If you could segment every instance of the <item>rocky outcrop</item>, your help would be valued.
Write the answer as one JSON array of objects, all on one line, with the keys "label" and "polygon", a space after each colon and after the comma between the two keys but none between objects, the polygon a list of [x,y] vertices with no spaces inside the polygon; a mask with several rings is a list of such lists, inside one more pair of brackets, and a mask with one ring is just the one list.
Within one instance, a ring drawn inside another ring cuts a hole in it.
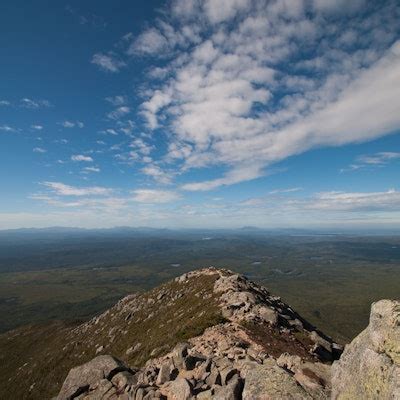
[{"label": "rocky outcrop", "polygon": [[339,361],[335,362],[332,369],[332,382],[333,390],[332,395],[333,399],[372,399],[387,400],[400,399],[400,301],[383,300],[373,304],[371,309],[370,322],[367,328],[362,332],[347,346]]},{"label": "rocky outcrop", "polygon": [[[187,343],[181,343],[171,352],[163,357],[151,360],[141,370],[132,370],[122,365],[119,361],[107,356],[99,356],[88,363],[71,370],[56,400],[78,399],[83,400],[105,399],[114,400],[164,399],[177,400],[209,399],[228,400],[301,399],[328,399],[330,386],[325,384],[326,371],[311,363],[303,365],[301,359],[295,361],[296,366],[291,366],[296,373],[286,368],[272,357],[256,360],[245,352],[239,357],[208,356],[198,352],[198,346]],[[110,362],[109,368],[105,370],[102,366]]]},{"label": "rocky outcrop", "polygon": [[[205,329],[201,335],[189,338],[187,342],[177,344],[172,351],[160,357],[151,359],[140,369],[130,369],[117,360],[110,358],[118,367],[111,373],[101,372],[102,359],[98,357],[80,367],[71,370],[58,396],[58,400],[75,399],[174,399],[178,400],[197,399],[237,400],[242,399],[327,399],[330,395],[330,362],[340,350],[340,346],[318,331],[279,298],[270,294],[266,289],[231,271],[212,268],[207,268],[182,275],[174,280],[181,291],[175,294],[163,291],[145,300],[146,304],[156,304],[173,296],[180,296],[184,287],[198,281],[205,276],[212,277],[213,285],[210,292],[199,292],[196,296],[204,296],[213,300],[223,317],[223,322]],[[139,297],[129,296],[119,302],[113,314],[120,313],[124,316],[119,321],[129,322],[139,310]],[[100,320],[108,317],[107,313],[78,329],[89,332],[92,326],[98,326]],[[134,353],[138,343],[132,343],[126,351],[126,356]],[[93,374],[86,373],[89,367],[94,368]],[[91,376],[98,376],[94,381]]]},{"label": "rocky outcrop", "polygon": [[[111,312],[112,320],[129,325],[135,316],[144,310],[145,320],[149,318],[149,312],[158,315],[151,307],[163,307],[162,300],[172,304],[184,296],[184,304],[188,304],[192,296],[205,299],[222,313],[223,321],[207,328],[200,334],[175,345],[173,350],[147,349],[152,357],[140,368],[134,368],[111,356],[102,355],[70,371],[56,400],[78,399],[83,400],[142,400],[157,399],[180,400],[235,400],[338,399],[387,400],[400,399],[400,302],[385,300],[373,304],[369,326],[345,350],[339,361],[330,364],[341,352],[341,347],[316,329],[279,298],[270,294],[266,289],[231,271],[207,268],[188,273],[176,278],[174,285],[146,297],[130,296],[120,301]],[[121,354],[128,357],[148,345],[142,336],[142,342],[132,341]],[[80,331],[89,332],[107,319],[109,311],[80,327]],[[195,292],[190,292],[205,276],[213,284]],[[186,317],[192,319],[201,318],[204,311],[197,309],[196,314]],[[114,340],[115,331],[122,328],[115,326],[110,329],[109,340]],[[164,353],[160,358],[154,356]]]}]

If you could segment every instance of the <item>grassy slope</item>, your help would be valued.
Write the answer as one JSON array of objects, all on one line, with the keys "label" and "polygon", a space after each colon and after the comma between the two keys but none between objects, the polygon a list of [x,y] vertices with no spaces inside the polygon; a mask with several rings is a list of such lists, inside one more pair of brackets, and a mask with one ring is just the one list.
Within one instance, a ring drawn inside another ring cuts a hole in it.
[{"label": "grassy slope", "polygon": [[[199,278],[191,279],[186,283],[170,282],[138,297],[134,304],[142,304],[143,308],[129,317],[127,312],[121,313],[116,305],[98,324],[89,324],[86,332],[82,329],[82,325],[78,327],[61,323],[54,323],[48,326],[20,328],[0,336],[0,399],[42,399],[49,398],[57,393],[70,368],[88,361],[94,357],[99,346],[104,346],[104,350],[99,354],[112,354],[133,366],[143,365],[149,358],[155,357],[167,352],[178,342],[202,333],[204,329],[223,321],[212,290],[216,276],[203,276]],[[126,350],[140,342],[142,346],[135,352],[127,355]],[[175,293],[182,293],[182,297],[172,300]],[[157,300],[158,293],[165,293],[162,299]]]}]

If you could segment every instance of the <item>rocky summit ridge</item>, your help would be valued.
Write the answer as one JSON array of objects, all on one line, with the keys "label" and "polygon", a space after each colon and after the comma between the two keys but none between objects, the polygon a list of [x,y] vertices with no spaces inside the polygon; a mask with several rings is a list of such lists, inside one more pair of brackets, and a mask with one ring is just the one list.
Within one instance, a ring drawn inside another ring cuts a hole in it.
[{"label": "rocky summit ridge", "polygon": [[[171,400],[206,399],[229,400],[306,399],[400,399],[399,381],[400,359],[400,301],[386,300],[373,304],[370,325],[343,351],[342,347],[305,320],[278,297],[273,295],[265,288],[232,271],[210,267],[190,272],[146,293],[127,296],[107,311],[85,323],[76,326],[58,327],[47,333],[48,345],[35,341],[37,350],[42,357],[39,364],[34,353],[30,353],[19,360],[18,378],[28,382],[23,390],[10,385],[6,375],[3,379],[5,386],[0,385],[0,398],[83,400],[107,399],[134,400],[166,399]],[[18,338],[24,335],[29,336],[25,331],[15,331],[6,336],[6,344],[14,348],[14,357],[21,357]],[[14,397],[3,397],[12,391]],[[39,373],[34,375],[35,368]]]}]

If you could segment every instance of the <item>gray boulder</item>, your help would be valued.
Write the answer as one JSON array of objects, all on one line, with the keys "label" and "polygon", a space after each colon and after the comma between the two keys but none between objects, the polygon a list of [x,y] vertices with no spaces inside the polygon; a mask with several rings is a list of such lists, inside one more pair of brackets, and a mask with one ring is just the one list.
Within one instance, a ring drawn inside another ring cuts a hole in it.
[{"label": "gray boulder", "polygon": [[177,379],[169,383],[167,388],[168,392],[168,399],[173,400],[189,400],[192,396],[192,391],[191,387],[189,383],[186,379],[178,377]]},{"label": "gray boulder", "polygon": [[400,301],[388,300],[383,300],[372,304],[369,326],[354,339],[345,349],[339,361],[335,362],[332,367],[332,399],[370,399],[389,400],[400,399]]},{"label": "gray boulder", "polygon": [[295,379],[283,369],[278,366],[275,360],[271,359],[267,359],[264,364],[260,364],[253,362],[248,363],[245,367],[245,382],[243,392],[243,400],[265,400],[269,399],[280,400],[294,400],[313,399],[300,385],[298,385]]},{"label": "gray boulder", "polygon": [[123,365],[121,361],[109,355],[101,355],[82,365],[74,368],[70,370],[57,397],[57,400],[69,400],[73,398],[95,386],[104,379],[110,380],[113,376],[119,372],[128,370],[128,368]]}]

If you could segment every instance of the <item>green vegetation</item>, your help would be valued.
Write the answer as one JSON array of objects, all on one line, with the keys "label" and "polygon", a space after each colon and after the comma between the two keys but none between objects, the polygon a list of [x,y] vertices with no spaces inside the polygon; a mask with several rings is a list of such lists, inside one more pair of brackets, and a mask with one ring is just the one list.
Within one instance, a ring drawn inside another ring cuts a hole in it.
[{"label": "green vegetation", "polygon": [[397,298],[400,287],[400,238],[396,236],[382,236],[370,237],[337,235],[327,236],[273,236],[262,231],[248,232],[225,232],[221,231],[195,232],[182,232],[158,231],[107,233],[101,232],[67,233],[62,233],[0,234],[0,333],[28,323],[35,323],[55,319],[64,320],[87,319],[108,308],[126,294],[147,290],[189,270],[211,265],[233,269],[264,285],[272,292],[280,296],[303,316],[323,331],[342,342],[349,341],[367,325],[371,302],[384,298]]},{"label": "green vegetation", "polygon": [[92,359],[97,354],[112,354],[132,366],[142,366],[148,359],[162,355],[169,351],[180,341],[201,333],[208,327],[223,320],[212,290],[216,275],[193,278],[184,284],[172,281],[156,289],[134,298],[128,306],[124,307],[127,303],[119,303],[97,321],[93,321],[77,328],[76,324],[53,323],[49,325],[33,326],[18,329],[0,336],[0,398],[9,399],[38,399],[49,398],[57,393],[69,370]]}]

